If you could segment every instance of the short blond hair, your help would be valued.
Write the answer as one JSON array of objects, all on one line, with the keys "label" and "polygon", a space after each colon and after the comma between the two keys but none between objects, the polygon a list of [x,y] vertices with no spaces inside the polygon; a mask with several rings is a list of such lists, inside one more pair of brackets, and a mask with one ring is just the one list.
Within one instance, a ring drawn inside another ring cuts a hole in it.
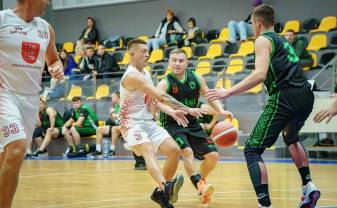
[{"label": "short blond hair", "polygon": [[181,54],[181,53],[185,55],[187,58],[187,54],[183,49],[179,48],[176,48],[171,51],[169,56],[170,56],[174,54]]}]

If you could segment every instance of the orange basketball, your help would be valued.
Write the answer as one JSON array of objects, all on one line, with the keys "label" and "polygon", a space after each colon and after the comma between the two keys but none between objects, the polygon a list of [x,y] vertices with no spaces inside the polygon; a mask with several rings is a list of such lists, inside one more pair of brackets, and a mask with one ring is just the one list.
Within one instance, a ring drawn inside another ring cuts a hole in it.
[{"label": "orange basketball", "polygon": [[214,127],[212,131],[211,137],[215,143],[216,144],[221,147],[229,147],[235,144],[238,140],[238,133],[236,129],[234,128],[232,124],[224,121],[217,123]]}]

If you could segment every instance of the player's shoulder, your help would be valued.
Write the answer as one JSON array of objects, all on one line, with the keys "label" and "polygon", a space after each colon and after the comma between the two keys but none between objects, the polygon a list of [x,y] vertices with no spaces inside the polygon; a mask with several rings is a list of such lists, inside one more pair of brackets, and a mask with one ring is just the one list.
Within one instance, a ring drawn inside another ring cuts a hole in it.
[{"label": "player's shoulder", "polygon": [[0,13],[1,17],[3,15],[8,15],[12,13],[13,12],[9,9],[4,9],[6,10],[1,10]]},{"label": "player's shoulder", "polygon": [[49,24],[48,25],[50,24],[44,19],[40,17],[35,17],[34,19],[37,21],[41,22],[45,24]]}]

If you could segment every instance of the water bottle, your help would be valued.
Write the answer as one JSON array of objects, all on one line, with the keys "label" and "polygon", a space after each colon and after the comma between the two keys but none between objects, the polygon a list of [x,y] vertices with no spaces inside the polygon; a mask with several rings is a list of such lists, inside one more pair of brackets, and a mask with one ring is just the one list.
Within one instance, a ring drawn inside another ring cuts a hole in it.
[{"label": "water bottle", "polygon": [[102,146],[102,152],[103,154],[107,154],[110,148],[111,143],[109,139],[103,139]]}]

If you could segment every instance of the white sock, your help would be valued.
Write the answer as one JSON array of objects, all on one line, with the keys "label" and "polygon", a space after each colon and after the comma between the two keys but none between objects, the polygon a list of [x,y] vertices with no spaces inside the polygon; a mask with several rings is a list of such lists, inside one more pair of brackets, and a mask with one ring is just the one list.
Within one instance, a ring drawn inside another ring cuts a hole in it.
[{"label": "white sock", "polygon": [[115,145],[111,144],[111,148],[109,148],[113,151],[115,151]]},{"label": "white sock", "polygon": [[96,144],[96,151],[101,152],[102,151],[102,147],[101,144]]}]

